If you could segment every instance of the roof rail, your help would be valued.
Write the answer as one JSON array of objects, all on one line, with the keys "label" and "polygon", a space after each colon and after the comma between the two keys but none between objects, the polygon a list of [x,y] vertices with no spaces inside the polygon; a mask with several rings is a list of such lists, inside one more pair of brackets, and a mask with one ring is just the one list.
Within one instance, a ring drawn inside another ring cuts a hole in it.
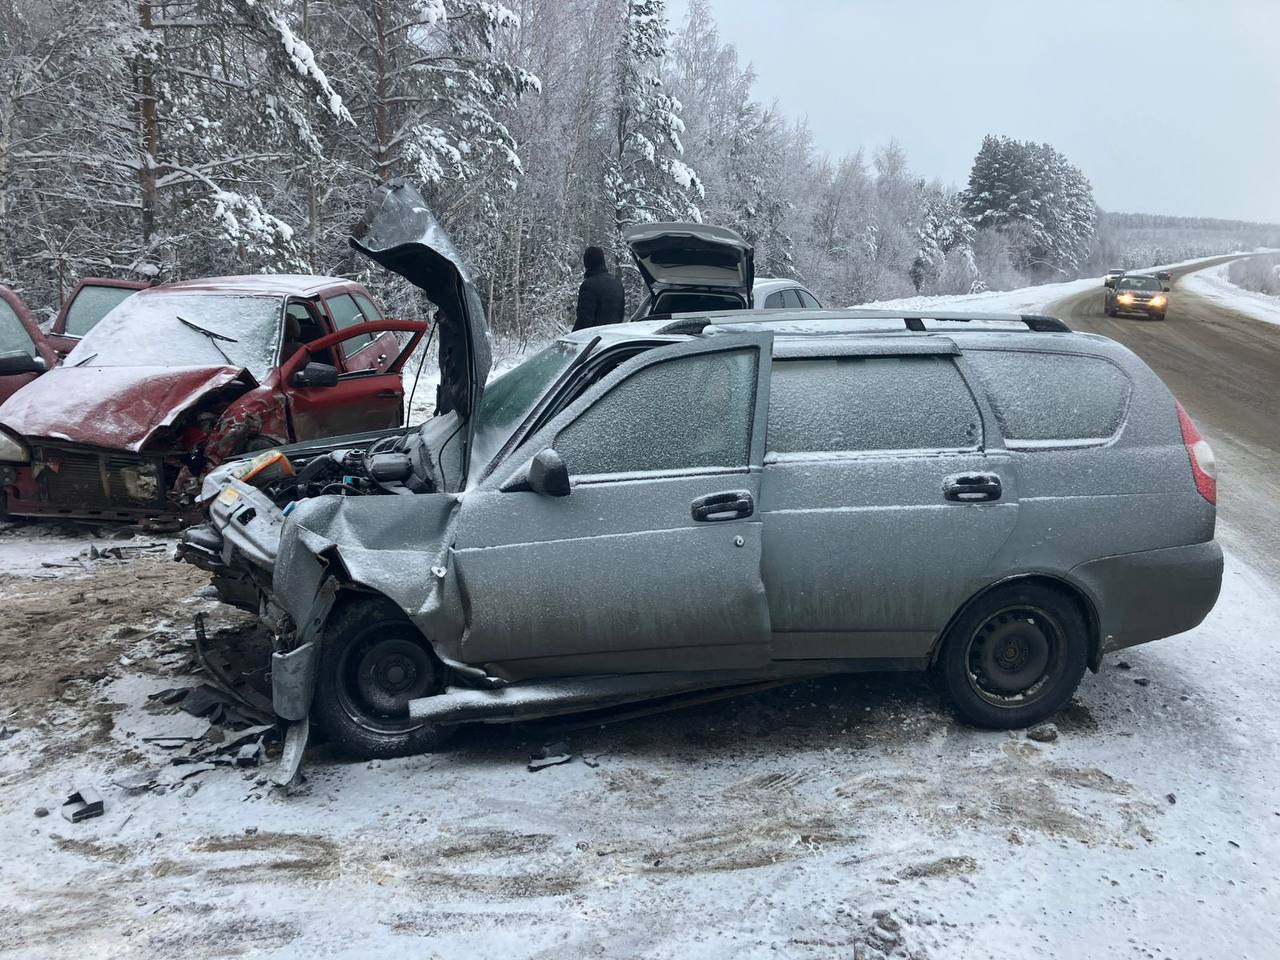
[{"label": "roof rail", "polygon": [[[987,313],[978,312],[863,310],[852,310],[742,311],[724,311],[706,315],[688,315],[675,319],[653,332],[658,334],[695,335],[702,333],[707,326],[720,325],[741,325],[757,323],[838,323],[853,320],[884,320],[902,322],[907,330],[914,332],[929,332],[925,325],[926,320],[963,323],[978,322],[1020,322],[1033,332],[1073,332],[1062,319],[1036,314]],[[983,332],[993,332],[988,327]]]}]

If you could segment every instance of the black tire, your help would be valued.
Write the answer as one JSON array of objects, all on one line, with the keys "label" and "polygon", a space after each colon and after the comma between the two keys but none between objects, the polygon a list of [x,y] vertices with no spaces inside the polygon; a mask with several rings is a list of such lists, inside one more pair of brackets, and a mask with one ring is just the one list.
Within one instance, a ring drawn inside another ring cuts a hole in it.
[{"label": "black tire", "polygon": [[441,691],[445,684],[445,670],[424,637],[396,605],[383,597],[359,597],[335,611],[325,628],[311,717],[337,746],[353,756],[364,759],[400,757],[434,750],[445,743],[453,727],[440,727],[408,718],[407,701]]},{"label": "black tire", "polygon": [[944,691],[960,718],[977,727],[1011,729],[1034,725],[1055,713],[1068,702],[1084,674],[1088,649],[1088,626],[1077,601],[1064,591],[1044,584],[1024,583],[996,588],[972,603],[957,619],[944,637],[936,669]]},{"label": "black tire", "polygon": [[1108,317],[1115,317],[1118,315],[1116,310],[1108,306],[1105,311],[1105,312]]},{"label": "black tire", "polygon": [[1165,313],[1163,312],[1151,314],[1151,319],[1158,321],[1165,321]]}]

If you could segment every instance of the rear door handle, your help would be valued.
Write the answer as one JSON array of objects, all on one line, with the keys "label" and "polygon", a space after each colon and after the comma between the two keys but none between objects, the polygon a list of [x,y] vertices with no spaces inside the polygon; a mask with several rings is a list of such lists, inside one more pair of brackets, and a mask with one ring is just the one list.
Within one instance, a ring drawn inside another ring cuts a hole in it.
[{"label": "rear door handle", "polygon": [[945,478],[943,486],[944,496],[947,501],[958,502],[989,502],[999,500],[1002,493],[1002,484],[999,476],[992,474],[961,474]]},{"label": "rear door handle", "polygon": [[393,398],[400,398],[403,392],[391,389],[379,391],[376,395],[377,398],[384,398],[388,399]]},{"label": "rear door handle", "polygon": [[754,514],[754,499],[749,491],[739,490],[715,493],[700,497],[692,501],[691,508],[693,520],[703,522],[717,522],[747,518]]}]

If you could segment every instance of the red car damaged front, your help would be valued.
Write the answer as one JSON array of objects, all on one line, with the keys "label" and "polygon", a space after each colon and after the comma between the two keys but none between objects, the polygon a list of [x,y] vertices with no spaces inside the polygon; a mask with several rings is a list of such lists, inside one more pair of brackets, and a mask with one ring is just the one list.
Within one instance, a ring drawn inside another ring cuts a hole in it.
[{"label": "red car damaged front", "polygon": [[[242,454],[298,440],[358,429],[391,429],[403,424],[401,368],[426,324],[380,320],[335,327],[324,295],[369,298],[359,285],[323,278],[279,278],[274,285],[265,278],[225,278],[151,288],[135,295],[96,324],[60,366],[19,390],[0,407],[0,480],[9,514],[111,520],[189,517],[201,478],[212,466]],[[394,342],[395,330],[413,334],[406,346]]]}]

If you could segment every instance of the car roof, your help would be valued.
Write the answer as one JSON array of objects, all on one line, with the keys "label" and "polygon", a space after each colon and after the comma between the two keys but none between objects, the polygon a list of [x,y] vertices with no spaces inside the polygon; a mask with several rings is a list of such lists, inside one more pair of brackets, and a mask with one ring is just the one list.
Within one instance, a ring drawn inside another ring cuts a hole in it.
[{"label": "car roof", "polygon": [[926,335],[963,335],[970,338],[984,333],[1001,338],[1020,335],[1042,344],[1045,334],[1064,334],[1076,339],[1087,335],[1076,333],[1060,320],[1042,315],[989,312],[868,310],[864,309],[825,310],[786,308],[706,312],[653,318],[640,321],[586,328],[563,335],[562,341],[583,344],[598,336],[608,344],[645,340],[680,340],[733,332],[771,332],[778,338],[799,338],[840,340],[852,337],[885,336],[910,339]]},{"label": "car roof", "polygon": [[309,297],[335,289],[359,286],[352,281],[337,277],[293,274],[256,274],[202,278],[169,282],[138,291],[143,295],[167,292],[175,292],[269,296],[300,296]]},{"label": "car roof", "polygon": [[758,278],[753,282],[753,294],[768,294],[780,290],[795,288],[807,289],[799,281],[781,278]]}]

